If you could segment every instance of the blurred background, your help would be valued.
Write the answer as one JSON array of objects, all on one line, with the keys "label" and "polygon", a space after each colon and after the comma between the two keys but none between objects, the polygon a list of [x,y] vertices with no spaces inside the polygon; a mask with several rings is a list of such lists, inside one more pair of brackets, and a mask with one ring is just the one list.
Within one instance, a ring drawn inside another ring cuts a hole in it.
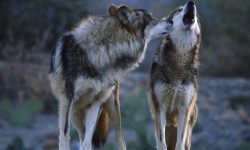
[{"label": "blurred background", "polygon": [[[112,3],[119,5],[124,4],[132,8],[143,8],[151,11],[157,19],[165,16],[178,6],[186,4],[187,0],[84,0],[76,0],[72,1],[62,0],[0,0],[0,149],[7,150],[52,150],[57,149],[58,138],[57,107],[58,103],[51,92],[47,77],[51,54],[57,40],[63,33],[70,30],[85,17],[89,15],[107,15],[107,8]],[[194,130],[191,150],[250,150],[250,144],[250,50],[250,1],[244,0],[195,0],[202,25],[202,43],[200,51],[199,92],[198,102],[199,114]],[[139,68],[127,75],[121,83],[121,99],[122,125],[128,150],[146,150],[155,149],[154,129],[152,120],[149,113],[147,104],[146,91],[149,69],[159,40],[153,40],[149,44],[145,59]],[[111,127],[108,142],[102,149],[109,150],[116,150],[117,146],[115,141],[113,128]],[[78,136],[75,130],[72,130],[72,150],[79,149]]]}]

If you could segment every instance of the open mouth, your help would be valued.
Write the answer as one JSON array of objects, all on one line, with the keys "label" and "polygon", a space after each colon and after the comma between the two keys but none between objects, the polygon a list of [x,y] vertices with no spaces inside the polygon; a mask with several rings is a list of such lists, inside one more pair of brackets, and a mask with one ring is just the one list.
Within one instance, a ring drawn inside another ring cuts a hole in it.
[{"label": "open mouth", "polygon": [[183,20],[184,24],[190,24],[194,23],[195,19],[194,21],[194,14],[192,13],[188,13],[184,15]]},{"label": "open mouth", "polygon": [[190,25],[194,23],[195,21],[195,16],[196,10],[195,5],[193,1],[191,1],[187,3],[185,7],[185,13],[183,19],[183,23],[186,25]]}]

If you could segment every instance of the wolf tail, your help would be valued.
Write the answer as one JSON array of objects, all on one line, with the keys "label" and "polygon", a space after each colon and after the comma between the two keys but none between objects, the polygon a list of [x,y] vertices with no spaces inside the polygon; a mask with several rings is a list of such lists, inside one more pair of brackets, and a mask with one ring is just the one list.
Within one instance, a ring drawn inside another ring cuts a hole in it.
[{"label": "wolf tail", "polygon": [[103,108],[97,123],[96,126],[92,141],[93,146],[97,148],[101,147],[104,143],[105,144],[107,137],[109,129],[109,117],[107,111],[104,109]]}]

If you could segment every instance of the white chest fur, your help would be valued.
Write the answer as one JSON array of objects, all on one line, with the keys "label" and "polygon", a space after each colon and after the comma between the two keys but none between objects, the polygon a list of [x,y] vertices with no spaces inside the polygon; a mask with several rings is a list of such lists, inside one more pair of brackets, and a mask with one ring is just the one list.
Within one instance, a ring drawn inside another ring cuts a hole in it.
[{"label": "white chest fur", "polygon": [[170,112],[174,110],[175,109],[179,109],[179,107],[188,107],[190,104],[195,91],[194,91],[195,89],[193,84],[186,85],[182,85],[179,83],[178,83],[175,85],[166,84],[160,83],[159,82],[155,84],[154,88],[154,92],[156,95],[157,99],[161,104],[166,105],[166,108],[170,110]]},{"label": "white chest fur", "polygon": [[187,52],[193,48],[197,42],[198,38],[196,33],[193,30],[187,31],[183,29],[174,29],[173,32],[170,33],[170,36],[177,50],[184,53]]}]

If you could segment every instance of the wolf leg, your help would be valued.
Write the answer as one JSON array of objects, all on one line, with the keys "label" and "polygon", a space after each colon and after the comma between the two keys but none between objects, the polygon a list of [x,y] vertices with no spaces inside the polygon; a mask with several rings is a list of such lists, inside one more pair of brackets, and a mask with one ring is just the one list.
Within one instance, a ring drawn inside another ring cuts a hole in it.
[{"label": "wolf leg", "polygon": [[198,109],[196,103],[194,106],[193,112],[191,114],[190,119],[188,125],[187,131],[187,135],[185,145],[185,150],[190,150],[191,144],[192,135],[192,131],[197,119],[198,113]]},{"label": "wolf leg", "polygon": [[[177,137],[176,150],[185,150],[185,147],[187,138],[192,138],[190,137],[192,133],[191,133],[192,131],[192,127],[189,127],[191,125],[187,125],[189,124],[190,116],[190,108],[185,107],[187,106],[181,106],[183,107],[179,109],[179,113],[177,119]],[[191,130],[189,130],[190,128],[191,128]]]},{"label": "wolf leg", "polygon": [[[82,143],[84,139],[85,129],[83,122],[84,116],[85,115],[83,111],[82,113],[80,110],[73,110],[78,112],[73,112],[72,117],[72,122],[77,131],[79,135],[79,137],[80,143]],[[80,144],[80,149],[81,149],[81,145]]]},{"label": "wolf leg", "polygon": [[69,134],[70,128],[70,117],[71,103],[73,103],[66,98],[67,97],[61,96],[59,103],[59,150],[70,150],[70,132]]},{"label": "wolf leg", "polygon": [[121,122],[120,106],[119,99],[117,99],[112,96],[111,96],[107,102],[106,101],[105,107],[107,107],[108,113],[110,120],[112,123],[115,129],[116,136],[116,140],[119,146],[119,150],[126,150],[126,146],[122,131]]},{"label": "wolf leg", "polygon": [[185,150],[190,150],[191,144],[192,130],[192,128],[190,124],[188,124],[187,130],[187,134],[185,142]]},{"label": "wolf leg", "polygon": [[85,123],[85,135],[83,143],[81,143],[81,150],[91,150],[92,146],[92,141],[93,135],[96,125],[98,118],[100,114],[101,108],[101,102],[98,100],[94,100],[93,102],[87,110],[86,112]]},{"label": "wolf leg", "polygon": [[185,150],[190,150],[191,144],[192,132],[192,128],[193,128],[191,124],[189,123],[188,122],[187,129],[187,135],[185,141]]},{"label": "wolf leg", "polygon": [[178,110],[177,125],[177,137],[176,150],[185,150],[185,143],[187,136],[188,124],[189,118],[189,114],[187,113],[189,113],[187,108],[183,108],[186,106],[182,106],[184,107]]},{"label": "wolf leg", "polygon": [[167,148],[165,139],[166,125],[166,109],[164,109],[164,107],[160,109],[159,112],[157,111],[154,112],[155,117],[154,115],[155,121],[154,119],[155,127],[155,134],[157,146],[157,150],[166,150]]},{"label": "wolf leg", "polygon": [[155,94],[152,89],[153,88],[149,88],[148,91],[148,102],[150,109],[151,114],[154,120],[155,128],[155,135],[157,147],[157,150],[166,150],[167,148],[165,139],[166,131],[166,105],[162,105],[160,106]]},{"label": "wolf leg", "polygon": [[[194,85],[190,84],[192,85],[187,86],[185,89],[184,99],[179,99],[179,103],[180,102],[177,107],[178,111],[177,122],[177,137],[176,150],[185,150],[185,149],[186,138],[190,138],[186,136],[191,136],[190,135],[190,132],[189,135],[187,135],[188,125],[190,122],[191,117],[193,112],[193,109],[195,109],[195,105],[197,97],[197,93],[195,90]],[[192,129],[193,128],[194,122],[196,121],[194,121],[192,125]],[[193,131],[188,131],[191,132]]]},{"label": "wolf leg", "polygon": [[160,131],[159,129],[160,134],[158,135],[159,139],[157,140],[157,144],[158,150],[166,150],[167,148],[165,137],[165,134],[167,134],[166,131],[166,105],[163,104],[161,108],[160,106],[160,112],[159,117],[160,115],[159,119],[160,119],[159,121],[160,125],[159,127]]}]

